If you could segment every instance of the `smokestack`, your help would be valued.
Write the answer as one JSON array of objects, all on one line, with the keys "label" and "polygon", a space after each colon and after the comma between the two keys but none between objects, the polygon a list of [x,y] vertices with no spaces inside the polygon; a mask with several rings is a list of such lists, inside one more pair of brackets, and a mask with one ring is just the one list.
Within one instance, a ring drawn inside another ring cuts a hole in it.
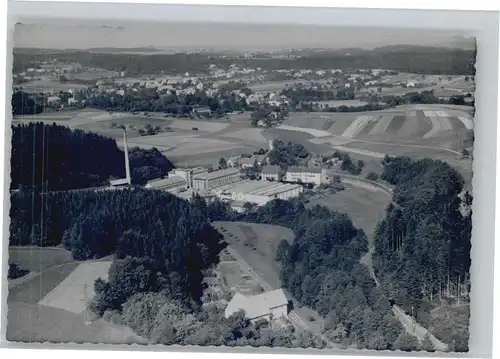
[{"label": "smokestack", "polygon": [[124,135],[124,143],[125,161],[126,177],[128,185],[132,185],[131,184],[130,166],[129,163],[128,145],[127,136],[127,132],[125,127],[123,127]]}]

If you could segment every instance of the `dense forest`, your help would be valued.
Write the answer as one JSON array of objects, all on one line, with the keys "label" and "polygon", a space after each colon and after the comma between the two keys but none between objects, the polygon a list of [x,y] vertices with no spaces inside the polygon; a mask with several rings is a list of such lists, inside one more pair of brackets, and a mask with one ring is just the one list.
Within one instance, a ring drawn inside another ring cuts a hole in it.
[{"label": "dense forest", "polygon": [[[29,186],[38,190],[62,190],[92,187],[106,184],[110,178],[125,178],[124,153],[117,146],[115,140],[93,133],[70,129],[66,127],[57,125],[46,125],[42,123],[31,123],[12,126],[11,181],[11,189],[16,189],[20,186]],[[147,150],[135,148],[129,151],[132,180],[134,184],[143,184],[148,180],[166,175],[173,167],[172,163],[167,159],[156,149]]]},{"label": "dense forest", "polygon": [[[428,325],[430,320],[428,316],[429,308],[449,296],[454,297],[459,292],[461,296],[470,291],[468,280],[469,276],[471,241],[471,213],[472,196],[468,193],[462,194],[464,181],[457,171],[444,162],[428,159],[414,161],[406,157],[385,157],[384,168],[381,178],[396,186],[393,193],[393,202],[388,206],[386,216],[379,224],[375,234],[375,245],[374,262],[375,270],[386,292],[391,293],[395,301],[408,312],[413,311],[418,321]],[[467,350],[468,333],[466,331],[449,333],[440,339],[453,343],[455,350]]]},{"label": "dense forest", "polygon": [[43,112],[44,108],[44,104],[40,102],[37,102],[37,97],[29,95],[29,94],[23,91],[14,91],[11,100],[11,110],[13,115],[30,115],[37,114]]},{"label": "dense forest", "polygon": [[176,54],[152,54],[147,56],[138,54],[114,54],[94,53],[87,51],[68,51],[46,54],[29,54],[14,50],[14,72],[21,72],[32,66],[32,62],[56,59],[62,61],[77,62],[86,67],[102,68],[115,71],[126,71],[133,75],[167,73],[202,72],[207,70],[209,65],[214,64],[222,68],[227,68],[232,64],[238,64],[245,67],[268,69],[330,69],[333,62],[336,69],[345,69],[362,68],[395,70],[416,73],[439,74],[464,74],[471,75],[475,73],[475,64],[476,51],[445,48],[412,46],[387,47],[370,50],[363,50],[359,49],[346,57],[346,51],[339,50],[311,53],[295,58],[273,58],[261,56],[257,58],[213,56],[199,53],[191,54],[180,53]]},{"label": "dense forest", "polygon": [[135,188],[116,191],[83,191],[54,193],[37,200],[33,209],[32,204],[32,192],[24,189],[12,194],[10,245],[34,244],[39,245],[62,245],[70,251],[75,259],[82,260],[104,257],[111,254],[115,255],[108,282],[98,281],[95,288],[97,295],[94,307],[100,315],[107,310],[118,310],[131,295],[143,292],[161,292],[189,307],[200,301],[202,292],[202,270],[213,265],[222,246],[219,234],[210,225],[205,214],[195,202],[190,203],[165,192]]}]

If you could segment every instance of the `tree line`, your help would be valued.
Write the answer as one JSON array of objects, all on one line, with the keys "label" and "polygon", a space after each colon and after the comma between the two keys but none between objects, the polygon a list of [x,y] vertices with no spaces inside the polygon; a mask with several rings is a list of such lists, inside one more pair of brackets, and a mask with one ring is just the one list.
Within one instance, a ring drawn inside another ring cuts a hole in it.
[{"label": "tree line", "polygon": [[31,54],[15,51],[14,55],[13,68],[14,73],[24,71],[35,63],[57,59],[64,62],[76,62],[85,67],[102,68],[114,71],[126,71],[133,75],[156,74],[164,73],[175,74],[189,72],[206,72],[212,63],[221,68],[228,69],[230,65],[235,64],[245,67],[255,68],[259,67],[266,70],[281,69],[330,69],[333,62],[338,69],[387,69],[415,73],[438,74],[459,74],[474,75],[476,50],[467,50],[431,47],[407,46],[405,47],[389,47],[370,50],[363,50],[349,51],[351,56],[346,56],[346,50],[328,51],[304,54],[303,56],[291,58],[282,58],[270,57],[248,58],[236,56],[232,57],[204,53],[153,54],[145,56],[138,54],[117,54],[95,53],[87,51],[70,51],[41,54]]},{"label": "tree line", "polygon": [[[124,153],[118,148],[115,140],[96,134],[53,124],[49,125],[42,123],[31,123],[12,126],[11,179],[11,189],[18,189],[21,185],[44,191],[77,189],[105,185],[110,178],[125,178]],[[148,180],[166,175],[173,167],[172,163],[155,148],[148,150],[133,148],[129,152],[132,182],[136,184],[143,184]]]},{"label": "tree line", "polygon": [[[427,159],[415,161],[407,157],[387,157],[383,160],[384,168],[381,178],[396,186],[393,193],[393,202],[387,207],[386,214],[377,227],[374,238],[375,249],[374,256],[374,268],[386,291],[392,293],[394,300],[409,313],[413,312],[419,322],[425,324],[431,322],[428,314],[429,308],[441,304],[439,300],[446,300],[450,297],[463,297],[470,290],[467,280],[470,268],[472,197],[468,192],[463,193],[464,180],[456,170],[442,161]],[[468,347],[468,332],[461,331],[450,333],[442,339],[449,343],[454,342],[454,350],[466,351]]]}]

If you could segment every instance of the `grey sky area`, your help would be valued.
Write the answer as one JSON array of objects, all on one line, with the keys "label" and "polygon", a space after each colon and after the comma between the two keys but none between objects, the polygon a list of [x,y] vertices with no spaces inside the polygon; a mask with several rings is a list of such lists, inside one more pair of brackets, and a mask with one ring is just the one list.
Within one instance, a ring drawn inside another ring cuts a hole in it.
[{"label": "grey sky area", "polygon": [[462,47],[462,39],[456,35],[463,35],[456,32],[433,31],[418,29],[396,29],[320,26],[305,25],[224,23],[192,23],[116,21],[54,20],[40,19],[36,20],[24,21],[22,25],[17,25],[14,35],[15,47],[64,48],[114,47],[136,47],[153,46],[159,48],[222,48],[244,50],[266,50],[301,47],[310,47],[340,48],[353,47],[371,48],[387,45],[403,44],[424,45],[454,45]]},{"label": "grey sky area", "polygon": [[324,8],[298,8],[219,6],[200,6],[144,4],[11,2],[9,6],[9,13],[13,21],[31,25],[17,27],[14,36],[14,44],[18,47],[64,48],[115,47],[137,47],[152,46],[160,48],[217,48],[245,50],[269,50],[296,47],[321,47],[334,48],[357,47],[370,48],[395,44],[473,46],[474,42],[452,37],[473,35],[470,31],[464,30],[463,25],[470,17],[464,12],[445,11],[360,9]]}]

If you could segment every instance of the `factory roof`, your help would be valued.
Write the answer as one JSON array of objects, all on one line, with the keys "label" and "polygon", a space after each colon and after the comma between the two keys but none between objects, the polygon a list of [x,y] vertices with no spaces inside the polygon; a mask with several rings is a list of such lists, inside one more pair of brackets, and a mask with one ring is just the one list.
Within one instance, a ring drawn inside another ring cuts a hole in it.
[{"label": "factory roof", "polygon": [[162,188],[171,185],[181,184],[185,184],[186,182],[184,178],[179,176],[169,176],[168,178],[160,179],[156,179],[148,182],[146,185],[147,188],[161,189]]},{"label": "factory roof", "polygon": [[322,169],[318,167],[299,167],[291,166],[290,168],[289,166],[286,172],[295,173],[321,173],[322,171]]},{"label": "factory roof", "polygon": [[262,169],[262,173],[266,173],[279,174],[281,170],[282,169],[278,166],[263,166]]},{"label": "factory roof", "polygon": [[279,182],[274,182],[254,180],[245,180],[234,183],[218,187],[213,191],[220,193],[244,193],[254,195],[267,196],[271,196],[301,187],[300,185],[292,184],[287,184]]},{"label": "factory roof", "polygon": [[127,178],[123,178],[123,179],[110,180],[110,185],[113,186],[118,186],[128,184],[129,182]]},{"label": "factory roof", "polygon": [[302,187],[300,185],[288,184],[279,183],[277,186],[272,187],[268,188],[264,188],[253,192],[250,194],[265,196],[271,196],[275,195],[295,189],[300,188]]},{"label": "factory roof", "polygon": [[226,168],[228,169],[218,170],[213,172],[200,174],[196,179],[211,180],[226,176],[238,174],[239,170],[235,168]]},{"label": "factory roof", "polygon": [[205,168],[200,166],[196,166],[198,167],[187,168],[183,167],[176,168],[172,171],[189,171],[194,172],[203,171],[207,171],[209,170]]}]

